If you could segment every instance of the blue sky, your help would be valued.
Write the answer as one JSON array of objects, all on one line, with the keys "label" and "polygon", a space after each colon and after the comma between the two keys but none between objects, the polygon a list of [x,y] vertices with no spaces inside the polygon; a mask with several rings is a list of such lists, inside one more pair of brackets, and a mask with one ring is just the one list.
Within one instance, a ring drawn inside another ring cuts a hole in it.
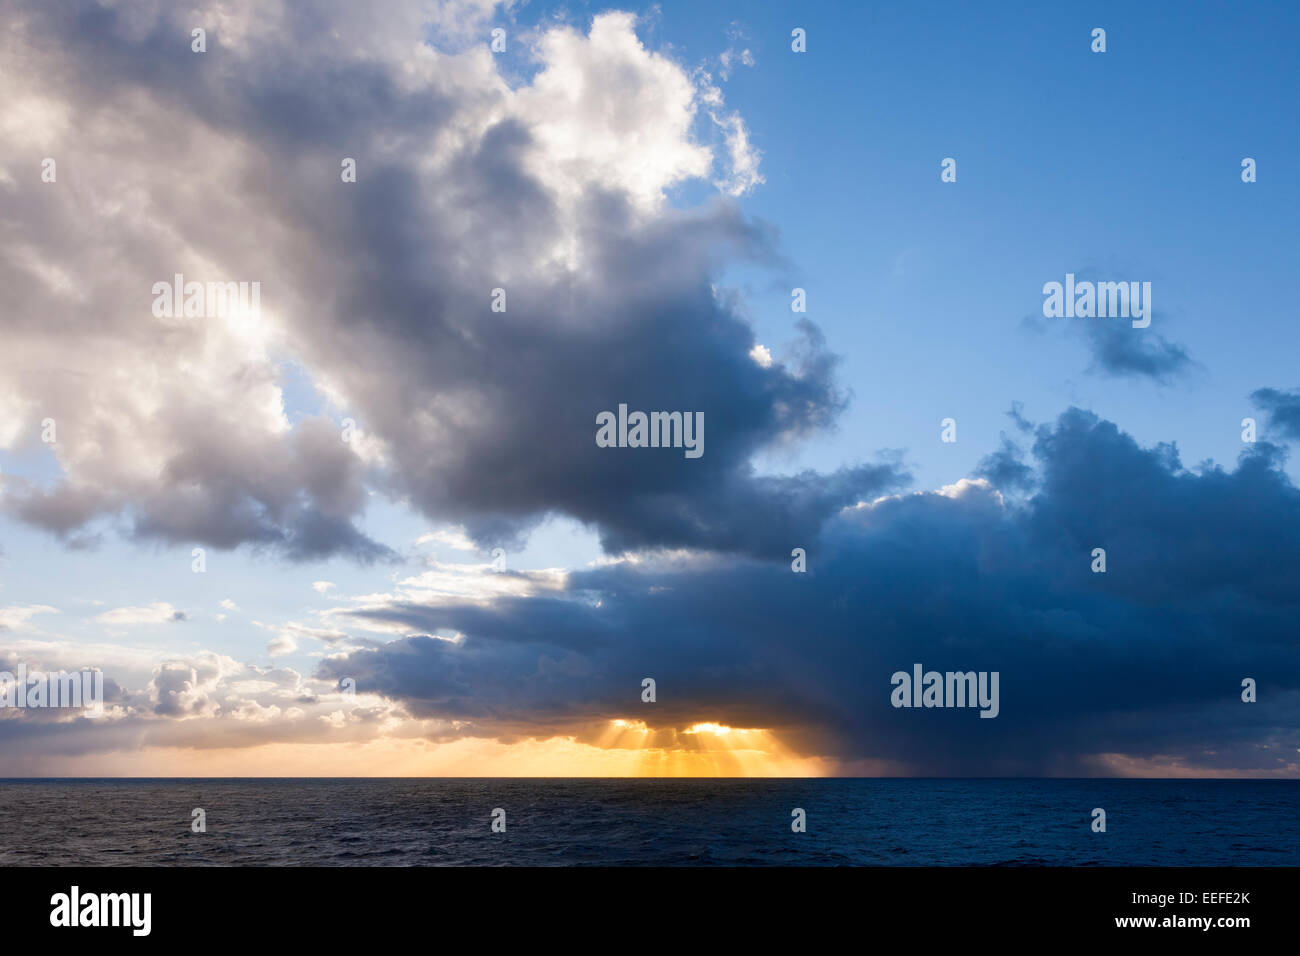
[{"label": "blue sky", "polygon": [[[975,475],[1007,434],[1027,449],[1034,442],[1006,414],[1015,405],[1031,423],[1047,426],[1073,406],[1113,423],[1144,447],[1174,442],[1186,468],[1210,458],[1230,471],[1243,451],[1240,420],[1254,415],[1262,442],[1289,440],[1249,398],[1257,388],[1295,388],[1297,269],[1294,92],[1299,87],[1293,47],[1300,11],[1280,5],[1095,4],[665,4],[644,7],[532,3],[429,29],[432,46],[463,51],[479,48],[493,25],[508,29],[512,47],[492,65],[516,90],[537,80],[537,36],[566,23],[582,37],[602,11],[630,10],[640,42],[702,88],[713,84],[743,123],[763,181],[726,202],[768,240],[757,257],[720,256],[711,281],[740,295],[734,310],[777,359],[799,335],[789,290],[806,289],[809,318],[838,360],[833,383],[853,396],[829,428],[809,429],[798,443],[758,443],[750,459],[762,474],[783,475],[895,460],[912,477],[906,491],[930,491]],[[411,499],[440,493],[368,474],[355,525],[397,556],[367,565],[345,551],[301,562],[248,542],[232,550],[207,546],[207,574],[191,574],[189,542],[132,534],[132,507],[95,515],[73,534],[94,536],[84,548],[9,513],[0,520],[0,605],[57,607],[41,624],[72,643],[108,641],[163,654],[213,651],[259,667],[285,666],[310,674],[329,650],[306,640],[273,661],[266,644],[288,621],[321,623],[320,613],[360,596],[386,593],[436,561],[486,562],[490,541],[466,550],[416,539],[431,531],[455,532],[461,521]],[[1066,275],[1151,283],[1155,313],[1149,330],[1129,330],[1121,319],[1044,319],[1042,286]],[[299,336],[279,340],[272,355],[289,422],[359,414],[325,396],[346,380]],[[583,568],[604,557],[601,520],[576,520],[560,504],[507,559],[512,569]],[[1163,377],[1099,369],[1088,327],[1108,321],[1139,342],[1164,341],[1187,356]],[[2,472],[49,486],[64,469],[31,429],[0,452]],[[720,199],[711,177],[678,177],[664,189],[669,207],[711,210]],[[96,618],[106,610],[167,602],[188,620],[114,628]],[[691,133],[722,162],[726,150],[702,110]],[[231,105],[226,118],[271,107],[251,79],[247,101]],[[940,442],[940,421],[957,419],[957,443]],[[1242,158],[1257,161],[1258,182],[1241,182]],[[790,51],[795,26],[807,31],[807,53]],[[957,182],[940,182],[940,162],[957,161]],[[1106,52],[1089,49],[1097,26],[1106,30]],[[144,78],[149,95],[162,95],[163,84]],[[1294,482],[1300,473],[1293,459],[1281,466]],[[116,56],[110,36],[95,55]]]},{"label": "blue sky", "polygon": [[[1257,6],[1258,17],[1197,14],[1187,6],[1077,5],[1049,12],[1040,5],[973,7],[910,5],[906,12],[867,7],[823,17],[765,6],[751,30],[762,41],[758,68],[737,70],[727,87],[728,99],[750,115],[768,181],[748,205],[777,226],[813,302],[812,312],[840,353],[857,398],[836,436],[809,454],[821,466],[879,447],[907,448],[921,484],[946,483],[966,473],[1008,425],[1002,414],[1017,400],[1031,419],[1048,419],[1069,403],[1091,408],[1147,442],[1177,441],[1189,464],[1208,457],[1231,463],[1240,449],[1240,418],[1251,412],[1246,396],[1263,382],[1289,381],[1300,336],[1289,316],[1297,291],[1293,231],[1279,211],[1296,208],[1296,183],[1285,170],[1297,147],[1295,124],[1284,122],[1297,74],[1285,37],[1294,33],[1296,11]],[[1202,368],[1171,387],[1086,374],[1089,359],[1064,319],[1034,335],[1021,325],[1024,315],[1040,315],[1042,282],[1085,271],[1153,281],[1158,331],[1181,344]],[[790,320],[782,294],[755,300],[754,312],[765,335],[777,340]],[[786,54],[783,26],[805,20],[811,41],[804,59]],[[963,425],[955,448],[939,445],[937,422],[951,414]],[[1240,182],[1240,160],[1249,155],[1265,170],[1254,185]],[[958,183],[939,183],[939,161],[958,159]],[[1090,52],[1090,30],[1107,28],[1107,53]]]}]

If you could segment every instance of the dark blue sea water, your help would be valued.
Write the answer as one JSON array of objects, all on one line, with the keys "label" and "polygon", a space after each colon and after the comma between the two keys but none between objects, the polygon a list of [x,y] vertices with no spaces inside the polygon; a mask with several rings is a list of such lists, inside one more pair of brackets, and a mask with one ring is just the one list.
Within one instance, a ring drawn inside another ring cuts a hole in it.
[{"label": "dark blue sea water", "polygon": [[[673,779],[583,780],[421,779],[0,781],[0,865],[1071,865],[1300,865],[1300,781],[885,779]],[[1107,833],[1093,833],[1090,826],[1094,806],[1107,810]],[[791,810],[806,810],[807,833],[791,832]],[[191,833],[191,810],[205,809],[207,832]],[[506,810],[506,833],[491,832],[492,810]]]}]

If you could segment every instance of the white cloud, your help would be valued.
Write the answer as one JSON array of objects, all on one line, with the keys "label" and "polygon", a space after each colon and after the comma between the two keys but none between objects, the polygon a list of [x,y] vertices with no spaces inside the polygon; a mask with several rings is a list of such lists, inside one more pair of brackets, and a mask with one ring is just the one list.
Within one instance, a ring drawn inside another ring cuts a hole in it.
[{"label": "white cloud", "polygon": [[345,631],[329,628],[315,627],[297,622],[292,621],[277,625],[271,625],[255,622],[258,627],[279,632],[275,642],[280,641],[278,647],[291,647],[290,650],[297,650],[298,638],[315,640],[332,647],[351,647],[354,643],[350,635]]},{"label": "white cloud", "polygon": [[719,74],[724,81],[729,79],[733,68],[737,63],[747,67],[753,67],[756,61],[752,51],[748,48],[738,50],[733,47],[728,47],[719,57],[721,65]]},{"label": "white cloud", "polygon": [[478,551],[478,547],[469,539],[463,527],[458,526],[454,528],[440,530],[423,534],[415,541],[418,546],[430,543],[435,543],[444,545],[455,550],[468,551]]},{"label": "white cloud", "polygon": [[714,181],[717,187],[732,196],[741,196],[766,181],[759,171],[761,153],[751,143],[746,125],[737,111],[726,111],[722,92],[712,81],[710,73],[699,69],[696,74],[699,85],[699,96],[713,125],[722,133],[730,159],[730,168]]},{"label": "white cloud", "polygon": [[696,108],[696,89],[679,64],[645,49],[635,34],[635,15],[613,11],[594,16],[588,36],[563,26],[544,33],[537,44],[542,70],[513,97],[512,112],[531,127],[537,146],[531,157],[533,172],[563,197],[577,197],[593,185],[623,189],[644,211],[658,208],[668,187],[687,178],[706,177],[712,162],[711,151],[690,136]]},{"label": "white cloud", "polygon": [[28,623],[33,616],[40,614],[59,613],[56,608],[46,605],[29,605],[25,606],[13,606],[0,608],[0,630],[21,630],[28,627]]},{"label": "white cloud", "polygon": [[99,614],[96,619],[102,623],[114,625],[130,625],[153,624],[184,620],[186,615],[167,602],[155,602],[147,606],[125,607],[118,608]]},{"label": "white cloud", "polygon": [[284,656],[297,651],[298,645],[293,636],[287,633],[282,633],[267,643],[267,653],[272,657]]}]

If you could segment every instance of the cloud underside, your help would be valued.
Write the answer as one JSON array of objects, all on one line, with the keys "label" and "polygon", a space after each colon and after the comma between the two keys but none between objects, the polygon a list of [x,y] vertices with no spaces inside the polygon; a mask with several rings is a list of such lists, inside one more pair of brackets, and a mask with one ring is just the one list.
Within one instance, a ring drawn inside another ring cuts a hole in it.
[{"label": "cloud underside", "polygon": [[[794,573],[787,562],[715,561],[611,566],[571,575],[563,592],[497,601],[489,605],[397,601],[347,612],[354,621],[397,623],[415,633],[460,632],[463,644],[415,636],[325,662],[321,676],[350,675],[421,714],[500,723],[521,734],[535,721],[632,717],[680,726],[701,720],[769,729],[799,750],[847,761],[878,760],[919,773],[1095,773],[1102,753],[1219,771],[1296,772],[1300,671],[1292,624],[1300,597],[1293,584],[1300,567],[1300,496],[1281,470],[1281,450],[1261,443],[1233,469],[1185,470],[1171,446],[1144,449],[1110,423],[1073,409],[1035,434],[1032,463],[1038,491],[1012,503],[987,481],[966,482],[944,492],[888,496],[841,513],[808,547],[808,573]],[[980,720],[975,710],[906,710],[889,706],[890,675],[920,662],[927,669],[1000,672],[1001,714]],[[1241,681],[1250,676],[1266,691],[1257,704],[1243,703]],[[656,679],[658,702],[639,703],[640,679]],[[1107,572],[1092,572],[1092,551],[1106,549]]]},{"label": "cloud underside", "polygon": [[[897,774],[1092,774],[1139,766],[1143,772],[1296,774],[1300,703],[1300,666],[1293,634],[1300,558],[1300,494],[1281,471],[1281,450],[1261,442],[1232,469],[1185,470],[1171,445],[1143,449],[1111,423],[1073,409],[1035,432],[1030,461],[1037,490],[1027,498],[1006,497],[987,480],[965,481],[939,492],[892,495],[843,510],[807,541],[807,572],[795,573],[787,563],[677,551],[544,578],[535,572],[483,573],[483,592],[458,596],[445,584],[451,572],[411,579],[393,592],[335,608],[324,641],[332,649],[311,680],[328,689],[349,677],[374,708],[339,720],[358,734],[382,711],[415,723],[429,740],[490,737],[508,743],[560,736],[600,746],[614,721],[644,721],[651,741],[681,741],[683,731],[701,722],[763,730],[791,753],[822,758],[832,771],[879,766]],[[976,709],[897,709],[890,706],[891,675],[918,662],[927,670],[1000,672],[1000,714],[983,720]],[[257,739],[297,738],[303,728],[270,722]],[[154,710],[185,699],[155,677]],[[1244,678],[1257,681],[1258,703],[1240,699]],[[640,699],[645,677],[656,680],[656,702]],[[1107,572],[1091,571],[1097,547],[1106,549]],[[68,736],[92,732],[65,724]],[[210,718],[223,713],[215,695]]]}]

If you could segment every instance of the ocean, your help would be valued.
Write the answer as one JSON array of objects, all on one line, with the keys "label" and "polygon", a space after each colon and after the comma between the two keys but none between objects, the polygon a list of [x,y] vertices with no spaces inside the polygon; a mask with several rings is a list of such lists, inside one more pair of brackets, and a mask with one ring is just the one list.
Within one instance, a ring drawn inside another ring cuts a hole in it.
[{"label": "ocean", "polygon": [[[1054,866],[1203,866],[1300,865],[1300,781],[999,779],[125,779],[0,781],[0,866],[239,866],[558,866],[562,865],[671,866],[907,866],[930,865]],[[1092,832],[1093,810],[1106,811],[1106,833]],[[207,832],[192,833],[193,810],[202,808]],[[793,809],[806,813],[806,832],[792,832]],[[493,810],[505,810],[505,832],[492,832]]]}]

